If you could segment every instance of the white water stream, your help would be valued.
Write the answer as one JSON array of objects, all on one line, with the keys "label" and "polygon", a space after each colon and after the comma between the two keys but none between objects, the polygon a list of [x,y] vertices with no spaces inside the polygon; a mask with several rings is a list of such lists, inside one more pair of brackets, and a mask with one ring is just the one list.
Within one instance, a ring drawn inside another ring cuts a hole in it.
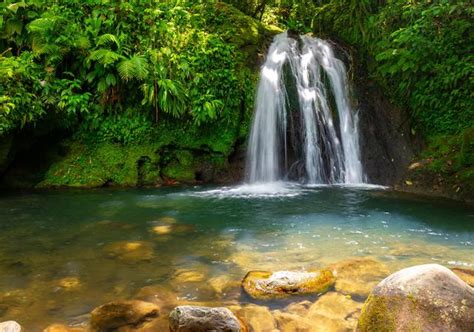
[{"label": "white water stream", "polygon": [[[349,104],[347,73],[343,62],[335,57],[333,49],[329,43],[320,39],[302,35],[300,41],[292,38],[285,32],[275,37],[261,71],[254,116],[249,143],[247,167],[247,182],[252,183],[267,183],[288,179],[289,174],[297,174],[297,181],[312,184],[350,184],[365,183],[360,157],[359,140],[357,126],[357,115]],[[296,96],[290,95],[292,91]]]}]

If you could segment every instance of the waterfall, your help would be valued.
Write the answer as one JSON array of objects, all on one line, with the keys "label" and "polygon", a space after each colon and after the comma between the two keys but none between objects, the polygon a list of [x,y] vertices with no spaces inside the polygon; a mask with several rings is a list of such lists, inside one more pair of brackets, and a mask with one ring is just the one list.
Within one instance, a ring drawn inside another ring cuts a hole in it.
[{"label": "waterfall", "polygon": [[349,102],[347,73],[343,62],[335,57],[331,44],[323,40],[304,35],[298,39],[290,38],[286,32],[275,37],[261,71],[249,143],[247,161],[247,182],[252,183],[264,183],[290,179],[311,184],[364,183],[364,177],[360,157],[357,114],[352,110]]}]

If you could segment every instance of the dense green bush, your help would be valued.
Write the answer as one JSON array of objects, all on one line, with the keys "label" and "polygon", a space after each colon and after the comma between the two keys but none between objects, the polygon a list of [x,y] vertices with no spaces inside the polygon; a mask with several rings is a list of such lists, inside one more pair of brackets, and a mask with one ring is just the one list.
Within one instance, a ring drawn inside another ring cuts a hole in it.
[{"label": "dense green bush", "polygon": [[[53,118],[62,126],[68,127],[80,121],[82,134],[86,136],[88,131],[96,138],[95,131],[99,130],[101,139],[130,143],[146,140],[152,133],[153,122],[176,121],[198,127],[224,120],[228,123],[236,120],[234,113],[240,113],[247,100],[245,94],[254,90],[247,85],[249,72],[241,69],[245,55],[228,42],[225,27],[213,30],[213,22],[224,14],[218,1],[134,1],[124,2],[60,0],[52,2],[31,1],[23,2],[6,1],[0,5],[0,135]],[[221,19],[228,22],[230,17],[226,16]]]},{"label": "dense green bush", "polygon": [[385,88],[387,93],[394,102],[412,111],[414,125],[428,136],[440,134],[456,134],[474,125],[474,88],[472,78],[473,70],[472,39],[472,16],[474,8],[471,2],[442,0],[438,1],[417,1],[395,0],[379,1],[373,0],[349,1],[334,0],[317,9],[313,21],[315,30],[341,38],[346,42],[355,46],[368,61],[371,73]]}]

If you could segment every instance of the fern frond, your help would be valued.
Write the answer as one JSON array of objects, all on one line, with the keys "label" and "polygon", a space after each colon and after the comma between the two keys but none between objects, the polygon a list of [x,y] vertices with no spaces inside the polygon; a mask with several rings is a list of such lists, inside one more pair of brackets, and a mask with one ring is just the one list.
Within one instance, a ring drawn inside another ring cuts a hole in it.
[{"label": "fern frond", "polygon": [[134,79],[143,80],[148,76],[149,72],[148,67],[149,67],[148,62],[146,58],[140,55],[134,55],[130,58],[122,61],[118,64],[117,69],[121,78],[126,81]]},{"label": "fern frond", "polygon": [[115,52],[107,49],[97,49],[99,50],[92,51],[87,59],[91,60],[96,61],[100,63],[105,66],[111,65],[112,64],[123,57]]},{"label": "fern frond", "polygon": [[115,35],[111,34],[104,34],[98,37],[97,46],[110,46],[111,44],[115,44],[119,50],[120,48],[120,43],[118,39]]}]

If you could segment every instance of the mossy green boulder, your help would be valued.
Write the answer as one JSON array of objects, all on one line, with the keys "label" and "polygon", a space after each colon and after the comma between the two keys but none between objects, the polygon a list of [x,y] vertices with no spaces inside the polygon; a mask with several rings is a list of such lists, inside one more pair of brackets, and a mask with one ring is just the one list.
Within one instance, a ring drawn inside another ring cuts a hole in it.
[{"label": "mossy green boulder", "polygon": [[392,274],[376,286],[363,306],[357,330],[364,331],[472,331],[474,327],[474,289],[459,278],[451,270],[436,264],[427,264],[407,268]]},{"label": "mossy green boulder", "polygon": [[259,271],[249,271],[242,282],[242,286],[246,293],[250,295],[252,298],[262,300],[286,297],[292,295],[319,294],[327,292],[335,283],[335,278],[333,274],[330,270],[325,269],[312,272],[298,271],[281,271],[277,272]]}]

